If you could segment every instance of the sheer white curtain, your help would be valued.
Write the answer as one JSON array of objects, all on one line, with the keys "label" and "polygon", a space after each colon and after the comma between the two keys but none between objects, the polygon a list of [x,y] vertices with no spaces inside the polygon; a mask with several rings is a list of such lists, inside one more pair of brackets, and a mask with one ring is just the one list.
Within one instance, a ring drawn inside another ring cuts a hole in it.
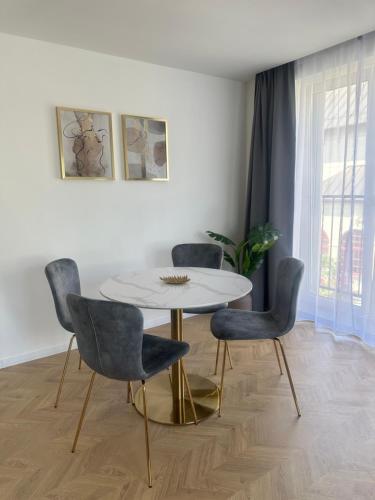
[{"label": "sheer white curtain", "polygon": [[341,335],[355,335],[361,337],[366,343],[375,345],[375,287],[374,264],[375,206],[375,32],[302,59],[296,62],[296,112],[297,116],[294,254],[305,262],[305,275],[300,298],[298,315],[299,319],[313,319],[318,327],[328,328]]}]

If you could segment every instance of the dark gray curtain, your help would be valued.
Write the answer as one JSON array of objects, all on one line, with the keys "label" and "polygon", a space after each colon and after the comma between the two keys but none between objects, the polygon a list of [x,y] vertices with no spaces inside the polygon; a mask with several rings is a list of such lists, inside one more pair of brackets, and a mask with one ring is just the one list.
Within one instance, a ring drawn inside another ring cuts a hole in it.
[{"label": "dark gray curtain", "polygon": [[263,265],[252,277],[253,285],[253,310],[267,310],[272,303],[277,264],[281,258],[292,255],[293,225],[294,197],[295,143],[295,84],[294,63],[289,63],[256,75],[252,140],[250,156],[246,232],[254,225],[268,222],[281,231],[282,236],[275,246],[267,255]]}]

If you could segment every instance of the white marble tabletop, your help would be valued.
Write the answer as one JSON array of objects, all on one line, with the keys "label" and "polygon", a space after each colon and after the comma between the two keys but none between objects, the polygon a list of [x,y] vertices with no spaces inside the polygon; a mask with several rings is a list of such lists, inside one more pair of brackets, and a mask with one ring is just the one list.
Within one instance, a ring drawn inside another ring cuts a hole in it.
[{"label": "white marble tabletop", "polygon": [[[162,309],[179,309],[211,306],[231,301],[243,297],[251,291],[252,285],[250,280],[235,273],[216,269],[189,267],[184,268],[178,267],[162,267],[139,272],[130,272],[107,280],[100,288],[101,294],[108,299],[132,304],[143,308]],[[179,275],[186,275],[190,278],[190,282],[180,285],[171,285],[160,280],[160,276]]]}]

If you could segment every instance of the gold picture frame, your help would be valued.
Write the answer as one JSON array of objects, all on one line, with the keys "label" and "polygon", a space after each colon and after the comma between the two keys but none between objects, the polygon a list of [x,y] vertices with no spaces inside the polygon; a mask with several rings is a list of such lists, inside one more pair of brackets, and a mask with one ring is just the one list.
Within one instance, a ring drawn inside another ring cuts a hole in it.
[{"label": "gold picture frame", "polygon": [[60,162],[61,178],[65,180],[115,180],[115,172],[113,142],[112,114],[108,112],[68,107],[56,107],[56,114]]},{"label": "gold picture frame", "polygon": [[125,174],[125,180],[132,180],[155,181],[169,181],[168,143],[168,129],[167,120],[163,118],[142,116],[130,114],[122,114],[121,117]]}]

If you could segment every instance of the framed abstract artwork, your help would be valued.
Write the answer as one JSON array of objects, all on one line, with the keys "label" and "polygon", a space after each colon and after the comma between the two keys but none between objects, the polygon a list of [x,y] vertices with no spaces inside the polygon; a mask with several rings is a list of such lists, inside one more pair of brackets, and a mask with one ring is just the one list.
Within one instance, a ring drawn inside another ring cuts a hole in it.
[{"label": "framed abstract artwork", "polygon": [[111,180],[115,179],[113,152],[112,118],[111,113],[99,111],[88,110],[73,108],[57,107],[56,109],[61,172],[62,179],[80,179]]},{"label": "framed abstract artwork", "polygon": [[167,181],[169,178],[168,159],[167,144],[168,139],[167,132],[167,123],[165,119],[128,115],[122,115],[122,125],[125,171],[125,178],[128,180],[140,180]]}]

